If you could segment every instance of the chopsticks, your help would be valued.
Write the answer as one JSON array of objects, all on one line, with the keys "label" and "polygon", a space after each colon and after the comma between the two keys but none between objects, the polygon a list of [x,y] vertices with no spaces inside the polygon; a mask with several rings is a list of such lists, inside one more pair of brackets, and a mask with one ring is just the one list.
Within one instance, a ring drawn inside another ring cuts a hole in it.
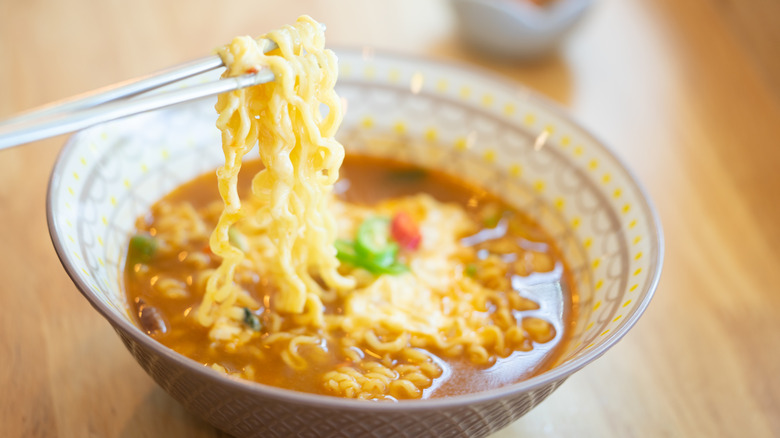
[{"label": "chopsticks", "polygon": [[[68,99],[40,107],[12,118],[0,121],[0,150],[42,139],[86,128],[97,124],[140,113],[263,83],[274,81],[274,75],[269,69],[262,69],[256,73],[227,78],[174,90],[147,95],[143,94],[169,84],[225,66],[220,57],[213,55],[185,63],[162,71],[155,74],[121,83]],[[258,41],[262,46],[265,53],[278,47],[273,41],[263,39]]]}]

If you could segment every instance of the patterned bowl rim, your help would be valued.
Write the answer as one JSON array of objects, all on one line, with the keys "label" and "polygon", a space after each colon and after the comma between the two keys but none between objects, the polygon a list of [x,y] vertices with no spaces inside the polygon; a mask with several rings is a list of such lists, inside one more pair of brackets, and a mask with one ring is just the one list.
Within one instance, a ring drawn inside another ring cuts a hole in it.
[{"label": "patterned bowl rim", "polygon": [[[203,365],[182,355],[154,340],[128,320],[120,317],[107,305],[93,295],[83,273],[77,269],[64,247],[62,236],[58,234],[53,214],[54,204],[54,181],[65,171],[63,158],[68,150],[81,140],[82,133],[77,133],[70,137],[59,153],[49,179],[46,203],[47,223],[51,240],[60,261],[69,276],[81,293],[98,312],[116,328],[121,330],[135,341],[182,367],[227,388],[262,398],[271,398],[294,404],[333,409],[370,412],[400,412],[412,410],[431,410],[496,401],[536,390],[564,379],[600,357],[627,334],[647,308],[657,288],[660,278],[664,255],[664,240],[660,219],[646,191],[634,174],[618,156],[604,143],[584,128],[558,104],[527,87],[482,68],[454,61],[435,59],[383,50],[374,50],[372,56],[376,58],[392,59],[440,68],[448,71],[465,70],[487,81],[522,93],[525,99],[570,123],[572,128],[578,130],[618,164],[620,170],[625,172],[628,181],[641,194],[640,201],[648,214],[652,241],[657,249],[657,256],[650,263],[652,274],[646,288],[646,295],[633,314],[618,328],[610,333],[606,340],[576,357],[534,377],[490,390],[442,398],[417,400],[403,400],[396,403],[375,403],[338,397],[294,391],[231,377]],[[343,53],[359,57],[364,48],[354,47],[334,46],[333,50],[338,54]]]}]

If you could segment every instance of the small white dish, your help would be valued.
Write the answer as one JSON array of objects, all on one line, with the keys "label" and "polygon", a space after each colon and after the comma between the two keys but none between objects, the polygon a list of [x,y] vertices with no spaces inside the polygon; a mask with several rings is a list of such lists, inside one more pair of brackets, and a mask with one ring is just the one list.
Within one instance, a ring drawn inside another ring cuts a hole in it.
[{"label": "small white dish", "polygon": [[541,7],[528,0],[451,0],[456,15],[461,36],[466,44],[489,55],[513,59],[528,59],[540,56],[554,49],[580,19],[591,4],[593,0],[553,0]]}]

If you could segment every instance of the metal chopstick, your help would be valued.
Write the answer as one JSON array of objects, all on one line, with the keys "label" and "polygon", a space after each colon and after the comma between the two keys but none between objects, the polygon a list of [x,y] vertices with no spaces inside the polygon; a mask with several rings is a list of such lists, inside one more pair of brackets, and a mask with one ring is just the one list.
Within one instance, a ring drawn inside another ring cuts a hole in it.
[{"label": "metal chopstick", "polygon": [[123,99],[111,102],[95,107],[80,109],[51,116],[41,119],[0,127],[0,150],[61,134],[78,130],[101,123],[136,114],[208,96],[212,96],[237,89],[268,82],[275,80],[271,70],[264,69],[257,73],[228,78],[162,93],[130,99]]},{"label": "metal chopstick", "polygon": [[[215,95],[237,89],[272,81],[274,77],[270,70],[264,69],[257,73],[236,77],[221,79],[217,81],[148,96],[134,97],[162,86],[224,66],[221,58],[215,55],[188,62],[155,74],[101,89],[76,98],[53,103],[0,122],[0,150],[49,137],[74,131],[119,118],[196,99]],[[267,52],[276,48],[276,44],[269,40],[262,40],[264,44],[263,51]]]},{"label": "metal chopstick", "polygon": [[51,103],[38,108],[27,111],[17,116],[0,121],[0,128],[9,124],[21,123],[37,118],[96,106],[110,101],[134,96],[180,80],[213,70],[223,66],[222,60],[217,56],[209,56],[188,62],[145,77],[138,78],[92,91],[75,97]]}]

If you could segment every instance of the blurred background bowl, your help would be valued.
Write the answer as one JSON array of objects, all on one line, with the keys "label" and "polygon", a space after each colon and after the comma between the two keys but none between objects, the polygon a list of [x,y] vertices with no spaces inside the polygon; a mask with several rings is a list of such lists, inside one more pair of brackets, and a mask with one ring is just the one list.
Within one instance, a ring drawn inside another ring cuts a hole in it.
[{"label": "blurred background bowl", "polygon": [[530,0],[451,0],[458,23],[458,27],[461,38],[469,47],[490,56],[509,59],[530,59],[542,56],[552,51],[565,37],[582,17],[593,0],[549,0],[540,5]]},{"label": "blurred background bowl", "polygon": [[553,104],[527,90],[467,67],[398,56],[341,50],[338,90],[346,105],[346,115],[339,135],[347,150],[386,156],[449,172],[496,193],[540,222],[558,243],[572,271],[577,295],[576,323],[560,361],[553,369],[527,380],[490,391],[442,399],[375,403],[300,393],[231,378],[168,349],[145,334],[134,324],[121,289],[122,260],[137,217],[146,213],[154,202],[181,184],[217,166],[223,160],[212,100],[192,103],[91,128],[72,137],[59,156],[51,176],[46,210],[50,233],[59,258],[78,289],[111,324],[134,357],[155,381],[190,411],[219,428],[237,436],[287,437],[292,435],[362,437],[485,436],[510,424],[543,400],[569,376],[603,354],[634,325],[649,303],[660,276],[663,248],[659,221],[645,194],[630,172],[608,149]]}]

